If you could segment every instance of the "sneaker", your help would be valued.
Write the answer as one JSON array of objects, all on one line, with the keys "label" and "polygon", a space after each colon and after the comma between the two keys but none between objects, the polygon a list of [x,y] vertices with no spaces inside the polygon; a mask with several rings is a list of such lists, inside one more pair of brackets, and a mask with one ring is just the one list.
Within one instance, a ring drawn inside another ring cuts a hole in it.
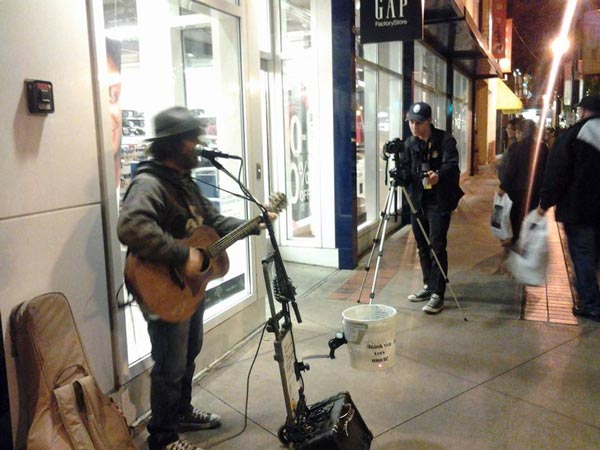
[{"label": "sneaker", "polygon": [[422,289],[415,293],[408,296],[408,300],[412,302],[419,302],[429,300],[432,294],[429,290],[427,285],[425,285]]},{"label": "sneaker", "polygon": [[202,411],[193,407],[190,411],[180,416],[178,420],[180,428],[198,430],[215,428],[220,426],[220,415]]},{"label": "sneaker", "polygon": [[436,314],[442,311],[444,307],[444,301],[440,298],[438,294],[432,293],[429,302],[421,309],[425,312],[429,314]]},{"label": "sneaker", "polygon": [[191,443],[184,439],[180,438],[179,439],[171,443],[164,447],[164,450],[203,450],[203,449]]}]

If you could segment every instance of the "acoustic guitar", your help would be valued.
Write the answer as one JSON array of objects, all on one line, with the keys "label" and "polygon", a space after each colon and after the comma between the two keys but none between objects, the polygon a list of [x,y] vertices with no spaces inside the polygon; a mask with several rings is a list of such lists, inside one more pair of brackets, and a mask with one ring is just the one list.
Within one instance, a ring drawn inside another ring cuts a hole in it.
[{"label": "acoustic guitar", "polygon": [[[132,294],[141,302],[141,306],[150,314],[155,315],[168,322],[175,323],[183,321],[190,317],[198,308],[203,298],[207,284],[214,279],[224,276],[230,267],[226,249],[238,241],[256,232],[262,220],[261,215],[243,224],[225,236],[220,238],[214,229],[203,225],[195,229],[189,237],[184,240],[190,247],[197,248],[203,257],[206,268],[195,278],[184,277],[183,268],[176,268],[138,257],[131,253],[127,256],[124,273],[127,287]],[[286,207],[287,201],[285,194],[277,193],[271,195],[268,210],[278,213]]]}]

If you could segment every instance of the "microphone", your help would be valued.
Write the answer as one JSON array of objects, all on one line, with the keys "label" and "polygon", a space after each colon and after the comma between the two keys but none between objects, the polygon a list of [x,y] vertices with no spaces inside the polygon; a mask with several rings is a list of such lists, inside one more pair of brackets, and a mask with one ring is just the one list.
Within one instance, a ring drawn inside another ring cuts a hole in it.
[{"label": "microphone", "polygon": [[232,159],[243,160],[240,156],[224,153],[214,150],[209,150],[204,148],[200,146],[196,146],[195,151],[196,155],[205,158],[209,160],[213,160],[216,158]]}]

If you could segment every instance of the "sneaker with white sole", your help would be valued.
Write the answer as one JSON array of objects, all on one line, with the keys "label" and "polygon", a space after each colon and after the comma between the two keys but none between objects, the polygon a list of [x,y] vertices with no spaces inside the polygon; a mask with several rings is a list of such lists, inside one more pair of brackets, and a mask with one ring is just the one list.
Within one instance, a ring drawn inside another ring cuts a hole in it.
[{"label": "sneaker with white sole", "polygon": [[179,416],[178,421],[180,429],[199,430],[216,428],[220,426],[220,417],[218,414],[202,411],[196,408],[193,408],[186,413]]},{"label": "sneaker with white sole", "polygon": [[430,299],[432,294],[427,285],[425,285],[422,289],[415,293],[408,296],[408,300],[412,302],[420,302],[425,301]]},{"label": "sneaker with white sole", "polygon": [[425,312],[429,314],[436,314],[442,311],[444,307],[444,300],[440,298],[438,294],[432,293],[430,299],[426,305],[421,309]]},{"label": "sneaker with white sole", "polygon": [[171,443],[164,447],[164,450],[203,450],[202,448],[195,445],[184,439],[180,438],[178,440]]}]

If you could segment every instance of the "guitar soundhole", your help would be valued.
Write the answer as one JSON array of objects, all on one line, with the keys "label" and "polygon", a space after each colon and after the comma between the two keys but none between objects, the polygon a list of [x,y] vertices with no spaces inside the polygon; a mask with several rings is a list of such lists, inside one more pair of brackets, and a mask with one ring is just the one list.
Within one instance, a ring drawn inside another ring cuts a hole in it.
[{"label": "guitar soundhole", "polygon": [[211,261],[211,259],[209,255],[207,254],[205,250],[201,249],[199,249],[199,250],[203,257],[202,267],[201,268],[201,272],[204,272],[209,269]]}]

